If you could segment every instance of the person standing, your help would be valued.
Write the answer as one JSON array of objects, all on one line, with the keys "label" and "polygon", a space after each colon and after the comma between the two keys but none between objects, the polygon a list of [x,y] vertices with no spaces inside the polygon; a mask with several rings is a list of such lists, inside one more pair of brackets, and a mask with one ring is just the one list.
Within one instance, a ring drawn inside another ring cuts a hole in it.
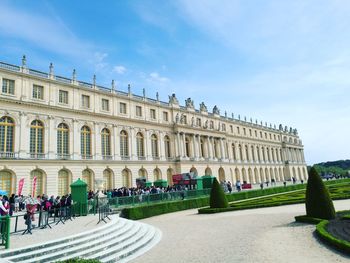
[{"label": "person standing", "polygon": [[4,200],[2,195],[0,195],[0,216],[6,215],[10,212],[9,211],[5,206],[3,200]]}]

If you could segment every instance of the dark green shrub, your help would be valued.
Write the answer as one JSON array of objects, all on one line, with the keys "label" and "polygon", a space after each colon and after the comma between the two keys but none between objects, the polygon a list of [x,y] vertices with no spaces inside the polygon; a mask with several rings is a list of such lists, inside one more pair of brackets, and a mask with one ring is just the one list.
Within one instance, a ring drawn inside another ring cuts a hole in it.
[{"label": "dark green shrub", "polygon": [[71,259],[70,259],[62,261],[57,261],[54,263],[100,263],[100,261],[99,260],[91,259],[75,258]]},{"label": "dark green shrub", "polygon": [[229,206],[228,203],[227,199],[223,190],[216,178],[214,178],[210,195],[210,199],[209,204],[210,202],[210,208],[226,208]]},{"label": "dark green shrub", "polygon": [[302,216],[295,216],[295,221],[305,223],[313,224],[315,225],[321,222],[324,219],[309,217],[305,215],[300,215]]},{"label": "dark green shrub", "polygon": [[331,197],[328,190],[324,184],[321,178],[314,167],[312,167],[309,176],[306,191],[306,198],[305,202],[306,206],[306,213],[308,217],[318,218],[325,219],[335,219],[335,211]]}]

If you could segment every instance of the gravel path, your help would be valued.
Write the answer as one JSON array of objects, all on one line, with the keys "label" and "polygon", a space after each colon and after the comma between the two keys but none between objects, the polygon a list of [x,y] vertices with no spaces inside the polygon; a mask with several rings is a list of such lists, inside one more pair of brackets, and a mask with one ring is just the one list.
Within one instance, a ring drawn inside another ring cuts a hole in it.
[{"label": "gravel path", "polygon": [[[303,204],[285,206],[238,211],[207,215],[199,215],[196,210],[190,210],[149,218],[141,221],[158,227],[163,233],[162,239],[158,245],[147,253],[132,261],[141,263],[153,262],[164,262],[168,263],[175,262],[250,262],[318,262],[349,262],[350,258],[326,247],[315,238],[313,234],[316,226],[294,223],[294,216],[305,214],[305,208]],[[336,210],[345,210],[350,208],[350,200],[334,201]]]}]

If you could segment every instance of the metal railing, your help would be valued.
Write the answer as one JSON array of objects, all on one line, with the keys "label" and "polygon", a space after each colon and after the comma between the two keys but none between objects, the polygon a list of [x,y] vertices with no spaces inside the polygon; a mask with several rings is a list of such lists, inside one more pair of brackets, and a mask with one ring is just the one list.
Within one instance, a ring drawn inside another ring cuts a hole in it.
[{"label": "metal railing", "polygon": [[172,192],[168,192],[156,194],[146,194],[136,195],[121,197],[113,197],[108,199],[109,205],[118,207],[123,206],[132,206],[136,205],[153,203],[166,201],[181,200],[186,199],[197,198],[201,196],[209,196],[211,189],[203,189],[201,190],[181,190]]},{"label": "metal railing", "polygon": [[10,217],[8,216],[0,216],[0,234],[1,246],[4,246],[6,250],[7,249],[8,249],[10,245]]},{"label": "metal railing", "polygon": [[0,152],[0,158],[7,159],[13,159],[18,158],[18,153],[14,152]]}]

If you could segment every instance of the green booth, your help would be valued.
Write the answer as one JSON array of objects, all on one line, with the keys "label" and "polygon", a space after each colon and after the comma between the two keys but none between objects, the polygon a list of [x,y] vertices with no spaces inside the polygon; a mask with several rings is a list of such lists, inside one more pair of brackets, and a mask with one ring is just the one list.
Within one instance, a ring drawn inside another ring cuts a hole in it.
[{"label": "green booth", "polygon": [[199,190],[203,190],[203,178],[201,177],[197,177],[195,178],[196,180],[196,189]]},{"label": "green booth", "polygon": [[156,187],[167,187],[168,185],[167,180],[160,179],[155,181],[154,181],[153,185]]},{"label": "green booth", "polygon": [[148,181],[145,182],[145,187],[151,187],[152,186],[152,182]]},{"label": "green booth", "polygon": [[208,188],[212,188],[212,184],[215,177],[214,177],[210,175],[204,175],[206,176],[202,176],[202,181],[203,187],[204,189]]},{"label": "green booth", "polygon": [[70,185],[71,189],[71,193],[73,202],[74,210],[75,215],[86,216],[88,212],[87,209],[88,204],[87,195],[87,183],[86,183],[79,178],[79,179]]}]

